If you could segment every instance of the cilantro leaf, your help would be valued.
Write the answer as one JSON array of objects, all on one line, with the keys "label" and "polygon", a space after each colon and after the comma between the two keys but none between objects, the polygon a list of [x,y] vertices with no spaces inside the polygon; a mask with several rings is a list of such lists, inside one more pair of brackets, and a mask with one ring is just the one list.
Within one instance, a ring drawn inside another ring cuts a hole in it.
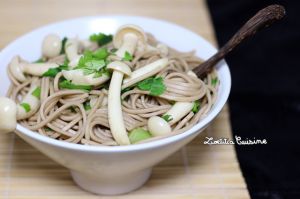
[{"label": "cilantro leaf", "polygon": [[62,44],[62,45],[61,49],[60,54],[65,54],[65,46],[68,39],[67,37],[64,37],[61,42]]},{"label": "cilantro leaf", "polygon": [[53,68],[48,69],[42,76],[47,77],[54,77],[60,72],[63,70],[68,70],[68,66],[66,65],[60,65],[60,66]]},{"label": "cilantro leaf", "polygon": [[211,84],[212,86],[216,86],[218,82],[218,77],[213,78],[211,80]]},{"label": "cilantro leaf", "polygon": [[29,104],[27,103],[21,103],[20,106],[21,106],[25,109],[26,113],[30,112],[31,108]]},{"label": "cilantro leaf", "polygon": [[169,122],[170,121],[174,119],[170,116],[172,115],[163,115],[162,117],[165,121]]},{"label": "cilantro leaf", "polygon": [[86,101],[86,103],[85,101],[83,105],[84,107],[84,108],[86,111],[91,109],[90,101]]},{"label": "cilantro leaf", "polygon": [[199,100],[196,101],[195,100],[193,106],[192,111],[193,113],[197,113],[201,107],[201,104]]},{"label": "cilantro leaf", "polygon": [[161,77],[153,78],[155,77],[150,77],[138,83],[137,86],[140,90],[143,90],[150,91],[149,95],[156,96],[163,94],[166,88],[163,82],[163,78]]},{"label": "cilantro leaf", "polygon": [[40,99],[41,89],[41,87],[36,87],[36,88],[32,93],[32,95],[39,99]]},{"label": "cilantro leaf", "polygon": [[97,34],[93,34],[89,37],[90,41],[97,42],[99,46],[104,45],[111,42],[113,38],[113,36],[111,34],[107,35],[103,33],[99,33]]},{"label": "cilantro leaf", "polygon": [[109,52],[108,52],[107,48],[101,48],[99,49],[94,52],[93,51],[93,56],[96,58],[101,59],[105,59],[109,56]]},{"label": "cilantro leaf", "polygon": [[123,58],[123,61],[132,61],[133,57],[130,53],[126,51]]},{"label": "cilantro leaf", "polygon": [[59,85],[60,88],[71,89],[77,89],[82,90],[89,91],[93,88],[92,87],[91,85],[77,85],[70,82],[72,81],[64,80],[60,82]]}]

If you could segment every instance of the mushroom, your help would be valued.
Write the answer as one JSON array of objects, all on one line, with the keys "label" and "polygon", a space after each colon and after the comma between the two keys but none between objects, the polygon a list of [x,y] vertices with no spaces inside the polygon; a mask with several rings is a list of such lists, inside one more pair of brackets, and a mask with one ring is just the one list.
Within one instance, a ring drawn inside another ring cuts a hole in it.
[{"label": "mushroom", "polygon": [[169,122],[171,125],[177,122],[190,112],[193,108],[194,104],[194,102],[176,102],[171,108],[171,109],[167,111],[164,115],[167,116],[170,120]]},{"label": "mushroom", "polygon": [[58,56],[60,53],[61,52],[62,44],[61,40],[59,36],[55,34],[48,34],[44,39],[42,45],[42,53],[44,57],[51,58]]},{"label": "mushroom", "polygon": [[17,124],[16,119],[16,115],[17,109],[16,105],[14,101],[8,98],[4,97],[0,97],[0,132],[6,133],[11,132],[15,130]]},{"label": "mushroom", "polygon": [[40,105],[40,80],[34,80],[31,85],[31,87],[29,91],[25,97],[23,99],[20,104],[17,105],[17,120],[20,120],[25,119],[31,116],[37,112]]},{"label": "mushroom", "polygon": [[121,86],[124,74],[129,76],[130,74],[131,76],[131,71],[130,67],[126,64],[122,62],[118,61],[115,61],[108,64],[107,68],[113,70],[112,78],[110,83],[108,95],[108,115],[109,125],[113,136],[117,143],[121,145],[129,145],[130,143],[126,130],[122,114],[121,99]]},{"label": "mushroom", "polygon": [[14,77],[19,81],[22,82],[26,81],[25,73],[26,74],[28,74],[36,76],[41,76],[47,71],[51,68],[54,68],[59,66],[58,64],[54,63],[31,63],[21,62],[21,58],[18,56],[14,56],[16,57],[13,57],[9,65],[9,68]]},{"label": "mushroom", "polygon": [[162,118],[158,116],[153,116],[148,119],[148,129],[153,136],[159,136],[168,134],[172,131],[169,123]]},{"label": "mushroom", "polygon": [[65,50],[68,60],[70,61],[69,66],[74,67],[78,64],[78,62],[82,55],[80,55],[78,54],[79,48],[79,42],[77,38],[73,38],[75,39],[68,39],[66,42],[65,46]]},{"label": "mushroom", "polygon": [[136,54],[143,54],[142,57],[145,58],[152,56],[156,54],[160,54],[164,57],[166,57],[168,55],[168,51],[169,51],[167,46],[165,45],[160,43],[155,47],[148,44],[138,43],[137,51]]},{"label": "mushroom", "polygon": [[156,74],[166,67],[168,63],[168,58],[163,58],[149,64],[142,67],[132,72],[131,76],[124,79],[123,82],[122,89],[123,89],[132,85],[142,80],[152,76]]},{"label": "mushroom", "polygon": [[[164,114],[166,117],[167,115],[170,120],[169,122],[171,125],[177,122],[185,116],[193,109],[194,103],[195,102],[176,102],[169,111]],[[197,77],[197,75],[191,70],[187,72],[188,75],[193,77]]]},{"label": "mushroom", "polygon": [[84,75],[84,74],[83,70],[79,69],[74,69],[76,70],[63,70],[62,73],[64,77],[68,80],[72,81],[72,83],[77,84],[88,85],[97,86],[102,84],[110,79],[110,77],[105,74],[103,74],[99,77],[95,78],[93,74],[88,75]]},{"label": "mushroom", "polygon": [[123,58],[126,52],[127,52],[132,55],[133,55],[138,43],[146,44],[147,39],[146,35],[143,30],[139,27],[135,25],[124,25],[119,28],[113,39],[113,43],[114,47],[119,49],[115,53],[118,57]]}]

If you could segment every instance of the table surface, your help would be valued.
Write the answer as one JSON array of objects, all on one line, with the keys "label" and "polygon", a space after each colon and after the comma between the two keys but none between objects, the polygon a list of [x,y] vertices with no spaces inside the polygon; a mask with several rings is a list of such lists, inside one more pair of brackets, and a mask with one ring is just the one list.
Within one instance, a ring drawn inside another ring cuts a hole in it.
[{"label": "table surface", "polygon": [[[116,197],[125,198],[205,198],[210,199],[231,198],[250,198],[237,160],[233,145],[215,145],[211,146],[203,144],[206,136],[218,138],[231,138],[231,132],[227,107],[225,107],[213,123],[204,132],[185,147],[155,167],[149,181],[140,189],[125,195]],[[0,0],[0,7],[0,49],[21,35],[43,25],[62,20],[83,16],[117,14],[148,16],[176,23],[199,34],[215,45],[213,29],[205,2],[201,0],[91,0],[87,1],[79,0],[63,0],[59,1],[51,0],[36,1],[30,0]],[[33,148],[13,134],[0,135],[0,198],[39,198],[107,198],[93,195],[82,190],[73,183],[68,171]]]}]

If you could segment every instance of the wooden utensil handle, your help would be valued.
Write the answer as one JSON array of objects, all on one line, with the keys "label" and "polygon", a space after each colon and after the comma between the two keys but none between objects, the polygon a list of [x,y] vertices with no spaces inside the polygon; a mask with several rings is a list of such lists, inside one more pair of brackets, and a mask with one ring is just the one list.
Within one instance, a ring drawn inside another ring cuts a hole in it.
[{"label": "wooden utensil handle", "polygon": [[214,55],[206,61],[201,64],[197,67],[192,70],[197,74],[198,77],[202,77],[210,71],[211,71],[214,66],[230,52],[243,41],[253,35],[259,30],[263,29],[265,27],[269,26],[276,21],[280,20],[285,14],[285,10],[283,6],[279,5],[271,5],[261,10],[257,13],[241,27],[238,31],[220,50]]}]

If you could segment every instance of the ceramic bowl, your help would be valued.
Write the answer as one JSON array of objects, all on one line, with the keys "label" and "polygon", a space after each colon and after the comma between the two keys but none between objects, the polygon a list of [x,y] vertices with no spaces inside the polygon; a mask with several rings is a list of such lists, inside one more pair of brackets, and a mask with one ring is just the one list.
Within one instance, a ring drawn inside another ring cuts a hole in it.
[{"label": "ceramic bowl", "polygon": [[[217,70],[220,81],[217,100],[208,115],[196,125],[194,127],[183,133],[163,139],[136,145],[107,147],[105,146],[89,146],[76,144],[55,140],[31,131],[18,124],[16,133],[27,142],[40,151],[58,163],[69,169],[74,180],[80,187],[92,193],[110,195],[126,193],[141,187],[147,180],[150,176],[152,167],[178,150],[189,142],[203,131],[219,113],[226,102],[230,91],[231,83],[230,73],[226,62],[223,61],[218,64]],[[200,36],[180,26],[164,21],[142,17],[124,16],[96,16],[94,17],[84,17],[60,22],[48,25],[37,29],[17,39],[1,51],[0,56],[0,80],[1,84],[0,93],[1,96],[5,95],[10,83],[6,73],[6,67],[11,59],[15,55],[20,55],[25,59],[31,61],[37,60],[41,55],[41,44],[44,37],[50,33],[55,33],[61,36],[87,38],[90,34],[98,32],[110,33],[114,33],[118,27],[124,24],[135,24],[141,26],[146,32],[150,32],[160,41],[180,51],[186,51],[196,50],[196,53],[200,58],[207,59],[216,52],[215,48]]]}]

